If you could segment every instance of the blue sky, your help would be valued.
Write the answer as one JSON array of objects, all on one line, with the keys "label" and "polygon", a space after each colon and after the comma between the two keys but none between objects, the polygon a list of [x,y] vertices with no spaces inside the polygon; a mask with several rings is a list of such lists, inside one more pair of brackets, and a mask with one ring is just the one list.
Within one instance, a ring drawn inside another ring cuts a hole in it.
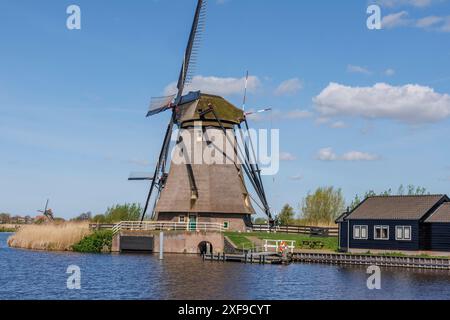
[{"label": "blue sky", "polygon": [[[275,111],[251,120],[255,128],[280,129],[283,158],[279,175],[265,178],[269,200],[276,211],[287,202],[297,208],[303,197],[317,187],[331,185],[342,188],[348,200],[370,189],[381,191],[404,184],[422,185],[433,193],[450,193],[450,148],[446,145],[450,132],[450,0],[381,0],[383,30],[368,30],[366,9],[371,2],[363,0],[337,1],[303,1],[209,0],[206,30],[194,85],[203,88],[213,76],[216,84],[210,88],[240,106],[243,93],[239,86],[246,71],[250,70],[251,78],[248,108],[272,107]],[[126,181],[131,171],[151,171],[159,150],[168,114],[145,119],[149,98],[163,94],[177,77],[196,1],[177,0],[133,1],[78,0],[12,1],[0,0],[0,175],[0,211],[34,215],[49,196],[55,214],[67,218],[88,211],[101,214],[110,204],[144,201],[149,184]],[[66,27],[66,9],[72,3],[81,7],[83,29],[70,31]]]}]

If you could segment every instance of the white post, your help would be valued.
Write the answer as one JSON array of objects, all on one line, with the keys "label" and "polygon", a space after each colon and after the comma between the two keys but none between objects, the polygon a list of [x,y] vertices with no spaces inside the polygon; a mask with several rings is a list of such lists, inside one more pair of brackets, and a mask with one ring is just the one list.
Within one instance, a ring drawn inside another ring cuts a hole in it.
[{"label": "white post", "polygon": [[159,259],[162,260],[163,260],[164,254],[164,232],[161,231],[160,234],[160,238],[159,245],[160,243],[159,254]]}]

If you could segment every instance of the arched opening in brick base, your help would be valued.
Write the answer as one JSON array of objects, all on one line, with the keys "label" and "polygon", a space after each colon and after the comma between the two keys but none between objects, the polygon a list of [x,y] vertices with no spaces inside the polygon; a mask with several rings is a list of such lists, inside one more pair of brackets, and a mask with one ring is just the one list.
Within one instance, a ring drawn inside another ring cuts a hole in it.
[{"label": "arched opening in brick base", "polygon": [[212,254],[213,252],[213,247],[211,243],[207,241],[202,241],[198,246],[198,251],[201,255],[206,254]]}]

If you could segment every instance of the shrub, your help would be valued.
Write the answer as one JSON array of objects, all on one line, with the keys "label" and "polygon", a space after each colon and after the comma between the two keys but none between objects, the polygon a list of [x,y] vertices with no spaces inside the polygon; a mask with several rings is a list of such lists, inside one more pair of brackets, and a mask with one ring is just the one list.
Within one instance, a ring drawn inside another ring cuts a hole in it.
[{"label": "shrub", "polygon": [[84,238],[79,242],[72,247],[73,251],[83,253],[96,253],[109,252],[111,251],[113,234],[111,230],[102,230],[100,231],[96,231],[92,234]]}]

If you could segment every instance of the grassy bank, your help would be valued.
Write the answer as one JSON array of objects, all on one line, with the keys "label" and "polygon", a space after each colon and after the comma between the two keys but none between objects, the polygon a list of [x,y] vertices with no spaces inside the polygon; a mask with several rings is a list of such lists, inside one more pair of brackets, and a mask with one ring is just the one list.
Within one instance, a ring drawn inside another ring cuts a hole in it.
[{"label": "grassy bank", "polygon": [[5,232],[9,233],[12,232],[16,232],[18,230],[18,226],[9,224],[2,224],[4,225],[0,225],[0,232]]},{"label": "grassy bank", "polygon": [[[255,246],[251,238],[256,238],[260,240],[284,240],[295,241],[296,247],[300,249],[303,241],[321,241],[324,245],[323,250],[328,250],[337,251],[338,247],[338,239],[336,238],[310,237],[306,235],[289,234],[281,233],[226,233],[226,235],[238,248],[242,248],[249,249]],[[316,248],[315,251],[319,251]]]},{"label": "grassy bank", "polygon": [[111,252],[112,241],[113,235],[112,231],[108,230],[103,230],[101,231],[97,231],[87,236],[80,241],[72,247],[74,252],[87,253],[107,253]]},{"label": "grassy bank", "polygon": [[79,243],[82,239],[91,234],[88,223],[64,223],[62,224],[29,225],[23,226],[13,235],[8,240],[8,244],[10,247],[36,250],[59,251],[71,251],[73,245]]}]

